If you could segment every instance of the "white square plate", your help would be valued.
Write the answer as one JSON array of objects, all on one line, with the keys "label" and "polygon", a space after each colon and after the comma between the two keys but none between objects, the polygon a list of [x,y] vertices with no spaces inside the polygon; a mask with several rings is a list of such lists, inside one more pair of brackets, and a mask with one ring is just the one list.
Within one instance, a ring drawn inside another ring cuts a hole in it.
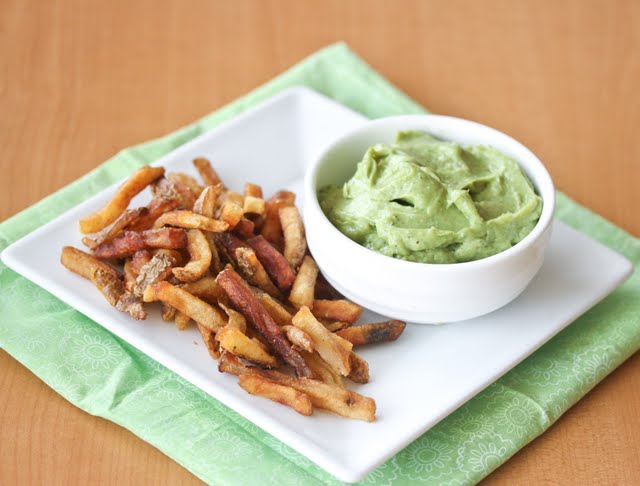
[{"label": "white square plate", "polygon": [[[318,411],[311,418],[301,417],[286,407],[249,395],[236,384],[237,378],[219,373],[204,347],[193,345],[199,337],[195,328],[181,332],[161,321],[158,312],[152,312],[146,322],[137,322],[112,308],[90,283],[56,264],[64,244],[81,248],[78,219],[104,205],[117,186],[112,186],[13,244],[2,253],[3,262],[197,386],[344,481],[356,482],[521,361],[619,285],[631,273],[631,264],[620,255],[557,221],[544,266],[529,288],[507,307],[478,319],[439,326],[410,325],[398,342],[362,349],[361,354],[371,364],[371,383],[352,388],[376,399],[379,415],[375,424],[349,420]],[[267,195],[278,189],[300,187],[306,162],[327,142],[363,121],[364,117],[306,88],[292,88],[173,151],[153,164],[196,175],[190,160],[201,155],[211,159],[227,184],[239,191],[246,180],[261,184]],[[141,194],[132,205],[146,204],[149,196]],[[381,318],[365,311],[364,320]],[[421,387],[409,386],[420,375]]]}]

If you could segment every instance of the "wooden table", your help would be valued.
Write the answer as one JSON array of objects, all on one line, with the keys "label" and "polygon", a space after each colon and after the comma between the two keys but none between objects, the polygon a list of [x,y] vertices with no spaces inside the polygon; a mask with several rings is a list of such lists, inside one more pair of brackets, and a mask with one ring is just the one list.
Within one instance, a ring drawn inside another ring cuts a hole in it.
[{"label": "wooden table", "polygon": [[[425,1],[421,2],[295,1],[79,1],[2,0],[0,16],[0,220],[6,218],[89,171],[123,147],[165,134],[240,96],[326,44],[343,39],[390,80],[434,112],[473,119],[509,133],[533,149],[548,166],[559,189],[636,235],[640,234],[638,185],[640,181],[640,144],[637,137],[640,124],[640,3],[636,1]],[[0,351],[0,484],[192,484],[199,480],[158,451],[119,426],[80,411],[57,395],[6,353]],[[640,477],[640,354],[625,363],[545,433],[488,478],[484,484],[638,484]]]}]

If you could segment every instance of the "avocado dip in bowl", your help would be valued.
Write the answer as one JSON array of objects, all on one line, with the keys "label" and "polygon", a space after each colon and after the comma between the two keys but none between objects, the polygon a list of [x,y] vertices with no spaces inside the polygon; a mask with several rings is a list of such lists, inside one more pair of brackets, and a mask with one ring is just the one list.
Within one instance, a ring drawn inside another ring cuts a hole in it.
[{"label": "avocado dip in bowl", "polygon": [[554,203],[553,183],[542,163],[525,147],[505,134],[476,123],[456,118],[432,115],[413,115],[384,118],[368,122],[329,145],[313,160],[305,181],[305,216],[309,246],[326,278],[347,297],[381,314],[417,323],[438,323],[468,319],[485,314],[505,305],[520,294],[539,270],[550,235]]}]

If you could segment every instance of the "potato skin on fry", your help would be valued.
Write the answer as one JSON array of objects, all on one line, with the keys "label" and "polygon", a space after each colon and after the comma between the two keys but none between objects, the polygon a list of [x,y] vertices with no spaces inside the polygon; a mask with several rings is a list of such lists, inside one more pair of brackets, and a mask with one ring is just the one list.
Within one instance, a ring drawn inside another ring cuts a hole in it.
[{"label": "potato skin on fry", "polygon": [[187,238],[184,230],[177,228],[160,228],[138,232],[129,231],[107,243],[101,245],[94,249],[94,254],[97,258],[110,259],[122,258],[130,256],[140,250],[147,248],[183,248],[187,246]]},{"label": "potato skin on fry", "polygon": [[306,416],[310,416],[313,412],[313,406],[308,396],[290,387],[276,383],[266,378],[256,374],[249,373],[240,376],[238,382],[241,387],[250,394],[267,398],[273,401],[290,407],[300,414]]},{"label": "potato skin on fry", "polygon": [[273,281],[282,292],[287,292],[291,287],[296,277],[284,256],[276,249],[262,236],[258,235],[246,241],[254,250],[258,258]]},{"label": "potato skin on fry", "polygon": [[112,199],[101,209],[81,219],[79,224],[81,232],[85,234],[98,232],[114,222],[127,208],[133,198],[151,183],[160,177],[164,174],[164,168],[158,167],[143,166],[134,173],[125,183],[121,185]]},{"label": "potato skin on fry", "polygon": [[118,236],[130,225],[135,223],[148,214],[149,210],[145,207],[132,210],[126,210],[110,227],[106,228],[92,237],[88,236],[84,237],[82,241],[88,248],[93,249],[101,244],[106,243]]},{"label": "potato skin on fry", "polygon": [[394,341],[402,334],[407,324],[398,320],[392,320],[378,323],[366,324],[359,326],[353,326],[336,332],[337,335],[350,342],[355,346],[384,342]]},{"label": "potato skin on fry", "polygon": [[279,210],[284,207],[293,206],[295,199],[295,194],[288,191],[279,191],[272,196],[265,204],[265,209],[264,220],[261,229],[261,235],[269,242],[281,248],[283,241],[283,234],[279,214]]}]

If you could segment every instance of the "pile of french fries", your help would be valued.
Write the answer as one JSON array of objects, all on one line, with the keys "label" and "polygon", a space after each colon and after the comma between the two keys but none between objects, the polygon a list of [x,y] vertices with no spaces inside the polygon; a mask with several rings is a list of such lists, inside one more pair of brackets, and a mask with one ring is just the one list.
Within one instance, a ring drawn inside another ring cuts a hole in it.
[{"label": "pile of french fries", "polygon": [[[344,378],[360,384],[369,382],[369,365],[352,350],[355,346],[396,340],[404,330],[405,323],[396,320],[355,326],[362,312],[361,307],[342,298],[325,280],[307,249],[304,226],[292,192],[280,191],[265,201],[260,186],[247,182],[242,195],[225,186],[207,159],[199,158],[193,162],[203,182],[183,173],[165,173],[164,168],[145,166],[136,171],[103,208],[81,219],[80,228],[88,252],[71,247],[63,248],[61,262],[65,267],[92,282],[112,306],[138,320],[147,318],[147,303],[160,302],[162,319],[174,322],[181,331],[193,323],[198,329],[211,356],[218,361],[219,371],[237,375],[240,386],[249,393],[287,405],[302,415],[312,415],[314,406],[348,418],[375,421],[376,401],[346,389]],[[128,210],[132,199],[149,186],[154,197],[147,206]]]}]

